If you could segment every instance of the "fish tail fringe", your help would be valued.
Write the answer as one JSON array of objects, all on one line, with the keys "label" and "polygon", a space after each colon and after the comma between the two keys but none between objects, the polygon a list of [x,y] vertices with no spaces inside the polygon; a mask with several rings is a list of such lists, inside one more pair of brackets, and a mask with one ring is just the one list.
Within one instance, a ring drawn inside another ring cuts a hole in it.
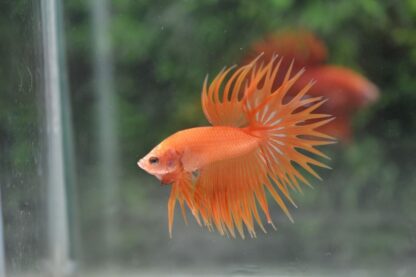
[{"label": "fish tail fringe", "polygon": [[[291,88],[303,73],[304,69],[292,74],[293,60],[285,73],[281,84],[276,88],[274,83],[283,59],[275,56],[265,65],[257,68],[249,81],[244,98],[242,101],[244,114],[248,123],[246,129],[252,136],[261,137],[260,152],[265,165],[268,178],[265,184],[271,194],[275,195],[274,187],[270,181],[274,183],[287,200],[296,206],[290,196],[288,188],[301,192],[299,181],[311,185],[298,169],[296,164],[316,178],[321,179],[317,172],[310,165],[329,169],[327,165],[310,156],[310,154],[326,159],[330,158],[315,147],[334,143],[334,138],[319,131],[321,126],[325,125],[335,118],[330,115],[316,113],[316,110],[327,100],[321,97],[308,97],[307,92],[313,85],[315,81],[311,81],[299,91],[294,93]],[[287,216],[292,220],[289,213],[276,197],[275,198]]]},{"label": "fish tail fringe", "polygon": [[195,205],[195,196],[193,187],[191,174],[187,173],[183,173],[172,185],[170,196],[168,202],[168,216],[169,234],[172,239],[172,232],[174,220],[174,213],[176,205],[176,201],[178,201],[180,205],[182,216],[186,224],[188,223],[186,214],[185,203],[200,226],[201,224],[198,211]]}]

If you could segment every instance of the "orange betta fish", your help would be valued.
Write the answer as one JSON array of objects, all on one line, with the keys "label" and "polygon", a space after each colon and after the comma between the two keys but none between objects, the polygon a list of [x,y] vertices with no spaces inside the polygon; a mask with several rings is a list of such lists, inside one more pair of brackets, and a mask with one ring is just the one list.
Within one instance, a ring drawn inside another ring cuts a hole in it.
[{"label": "orange betta fish", "polygon": [[275,56],[265,65],[259,63],[261,55],[252,62],[233,71],[234,67],[224,68],[209,85],[206,77],[202,91],[202,106],[205,116],[213,126],[197,127],[180,131],[165,139],[138,162],[138,166],[156,177],[164,184],[172,184],[172,189],[168,204],[169,233],[171,237],[176,201],[180,204],[183,216],[186,222],[185,204],[187,205],[198,223],[207,226],[209,230],[216,228],[220,234],[235,237],[236,231],[244,238],[244,225],[251,237],[255,237],[255,221],[265,233],[258,206],[264,214],[268,223],[274,227],[269,211],[265,189],[267,189],[273,198],[288,217],[292,220],[284,199],[295,205],[290,195],[290,190],[300,190],[300,182],[310,185],[299,169],[298,165],[317,178],[321,178],[310,165],[326,168],[330,168],[307,154],[311,154],[330,159],[315,147],[333,143],[333,138],[316,130],[334,119],[331,115],[314,113],[326,101],[321,97],[308,97],[306,94],[313,84],[312,80],[301,89],[288,102],[283,99],[301,76],[304,70],[292,74],[292,65],[288,68],[280,85],[275,87],[275,79],[280,72],[283,59]]}]

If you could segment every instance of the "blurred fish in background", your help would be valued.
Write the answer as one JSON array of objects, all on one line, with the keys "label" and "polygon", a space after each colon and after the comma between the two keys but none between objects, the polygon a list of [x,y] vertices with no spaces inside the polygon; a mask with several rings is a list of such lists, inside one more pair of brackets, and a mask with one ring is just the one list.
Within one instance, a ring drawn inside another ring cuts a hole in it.
[{"label": "blurred fish in background", "polygon": [[[328,100],[318,110],[318,112],[334,115],[337,118],[328,124],[320,127],[320,131],[331,135],[346,143],[350,142],[353,138],[351,123],[352,118],[357,111],[364,108],[373,103],[379,98],[379,90],[376,85],[361,74],[343,66],[326,64],[328,56],[328,51],[326,45],[313,32],[299,29],[277,31],[276,33],[268,35],[263,39],[252,44],[248,54],[242,59],[246,62],[250,60],[261,53],[264,53],[265,60],[270,60],[275,53],[285,58],[282,63],[283,73],[293,60],[293,67],[295,71],[306,67],[306,71],[294,85],[291,91],[288,95],[292,98],[294,93],[306,85],[311,80],[317,81],[310,89],[308,94],[313,97],[322,96]],[[282,73],[276,80],[276,86],[280,85],[283,79]]]}]

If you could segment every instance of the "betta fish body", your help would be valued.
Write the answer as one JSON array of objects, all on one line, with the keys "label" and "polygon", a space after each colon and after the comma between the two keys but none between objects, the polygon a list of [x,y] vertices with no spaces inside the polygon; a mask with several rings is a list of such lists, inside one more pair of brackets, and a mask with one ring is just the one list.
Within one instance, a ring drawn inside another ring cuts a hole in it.
[{"label": "betta fish body", "polygon": [[244,239],[244,225],[251,237],[255,237],[254,222],[265,232],[258,208],[264,213],[268,223],[273,225],[268,207],[265,190],[267,189],[286,215],[292,220],[284,200],[288,201],[295,205],[290,195],[290,190],[300,190],[299,181],[309,184],[295,164],[301,167],[314,176],[320,178],[311,165],[328,168],[326,165],[309,156],[307,152],[328,159],[316,146],[333,143],[332,137],[315,130],[333,119],[330,115],[313,113],[325,100],[321,97],[307,97],[306,93],[312,87],[312,81],[307,84],[289,101],[284,101],[285,96],[302,74],[302,70],[291,76],[292,66],[289,67],[280,86],[274,88],[274,82],[283,61],[275,56],[264,66],[258,64],[259,56],[253,62],[237,69],[230,75],[233,68],[223,69],[209,85],[206,77],[202,92],[202,106],[206,117],[213,126],[192,128],[177,132],[163,141],[138,162],[139,167],[158,178],[164,184],[172,184],[172,189],[168,204],[169,232],[171,236],[176,202],[180,204],[183,215],[186,222],[185,203],[199,224],[203,224],[210,229],[216,228],[220,234],[235,237],[235,228]]}]

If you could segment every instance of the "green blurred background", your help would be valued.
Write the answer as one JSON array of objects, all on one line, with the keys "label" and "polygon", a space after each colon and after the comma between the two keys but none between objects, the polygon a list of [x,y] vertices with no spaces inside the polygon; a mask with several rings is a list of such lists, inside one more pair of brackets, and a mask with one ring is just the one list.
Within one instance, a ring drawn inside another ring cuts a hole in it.
[{"label": "green blurred background", "polygon": [[[88,1],[75,0],[63,2],[62,27],[62,45],[65,57],[71,126],[67,139],[72,142],[72,176],[67,189],[71,245],[71,256],[81,268],[93,269],[104,264],[121,268],[174,271],[190,268],[212,268],[220,272],[223,268],[257,274],[262,268],[283,266],[308,274],[310,268],[350,270],[354,268],[389,268],[392,277],[400,273],[413,277],[416,254],[416,43],[416,2],[412,0],[394,1],[357,0],[331,1],[311,1],[277,0],[253,1],[186,0],[180,1],[120,0],[109,3],[110,37],[112,42],[111,55],[114,100],[113,105],[117,157],[116,182],[109,199],[100,181],[101,152],[98,112],[99,93],[95,92],[94,54],[98,50],[93,31],[93,5]],[[321,171],[324,181],[315,183],[314,189],[304,187],[304,194],[293,194],[300,208],[292,210],[296,224],[291,224],[273,204],[272,213],[278,223],[278,231],[259,235],[255,240],[228,239],[201,229],[193,222],[186,227],[177,213],[173,239],[168,238],[166,209],[169,187],[161,187],[157,180],[137,168],[136,161],[161,140],[177,130],[206,124],[200,105],[200,93],[203,80],[207,72],[211,77],[224,66],[239,63],[253,42],[268,34],[286,28],[306,28],[314,32],[328,45],[330,63],[349,67],[365,75],[380,88],[381,97],[377,103],[358,113],[354,120],[354,140],[349,144],[338,144],[324,149],[332,158],[330,171]],[[39,5],[31,1],[18,0],[0,2],[0,175],[7,262],[11,271],[25,269],[41,271],[47,252],[45,172],[43,165],[45,146],[42,50]]]}]

